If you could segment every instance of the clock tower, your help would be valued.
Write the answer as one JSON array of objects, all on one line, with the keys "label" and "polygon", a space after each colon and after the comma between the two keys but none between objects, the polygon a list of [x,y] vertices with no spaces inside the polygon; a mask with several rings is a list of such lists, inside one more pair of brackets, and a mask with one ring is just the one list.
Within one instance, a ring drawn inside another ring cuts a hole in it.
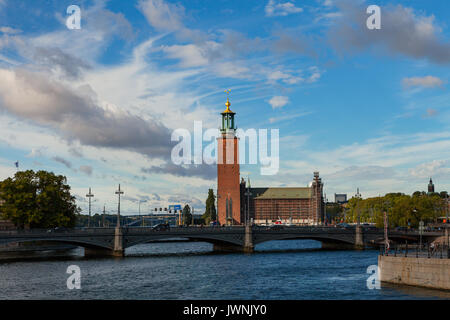
[{"label": "clock tower", "polygon": [[222,119],[219,138],[217,139],[218,143],[217,185],[218,187],[217,193],[218,199],[218,222],[222,225],[236,225],[242,223],[240,198],[240,172],[238,148],[238,139],[236,135],[235,117],[235,113],[230,110],[231,105],[227,96],[226,110],[221,113]]}]

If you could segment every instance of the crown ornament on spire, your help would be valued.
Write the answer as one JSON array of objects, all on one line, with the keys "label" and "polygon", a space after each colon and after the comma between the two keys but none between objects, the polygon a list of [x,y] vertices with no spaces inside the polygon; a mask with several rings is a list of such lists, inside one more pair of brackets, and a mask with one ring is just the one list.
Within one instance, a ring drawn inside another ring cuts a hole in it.
[{"label": "crown ornament on spire", "polygon": [[227,102],[225,104],[227,108],[226,109],[224,112],[225,113],[230,113],[232,112],[229,107],[230,107],[231,104],[229,100],[229,95],[231,91],[232,90],[228,89],[224,91],[227,95]]}]

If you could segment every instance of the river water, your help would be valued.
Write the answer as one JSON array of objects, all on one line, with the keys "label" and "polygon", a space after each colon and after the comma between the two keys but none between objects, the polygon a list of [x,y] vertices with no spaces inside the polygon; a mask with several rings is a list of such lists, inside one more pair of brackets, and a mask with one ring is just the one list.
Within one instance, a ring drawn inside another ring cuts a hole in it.
[{"label": "river water", "polygon": [[[280,299],[284,300],[299,299],[450,299],[450,292],[415,288],[406,286],[381,285],[380,289],[368,289],[367,282],[368,277],[367,268],[371,265],[376,265],[378,252],[374,250],[356,251],[328,251],[320,249],[320,242],[305,240],[294,240],[290,241],[273,241],[258,245],[254,254],[220,254],[212,252],[212,245],[200,242],[143,244],[127,249],[126,258],[84,258],[82,248],[72,250],[63,256],[56,257],[44,252],[33,258],[0,261],[0,299],[152,299]],[[66,282],[69,276],[66,272],[69,265],[78,265],[81,271],[81,289],[68,290]]]}]

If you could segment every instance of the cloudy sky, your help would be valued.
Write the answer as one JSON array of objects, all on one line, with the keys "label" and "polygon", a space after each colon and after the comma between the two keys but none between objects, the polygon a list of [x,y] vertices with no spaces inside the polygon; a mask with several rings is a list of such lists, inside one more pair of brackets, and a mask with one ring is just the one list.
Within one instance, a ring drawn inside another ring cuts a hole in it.
[{"label": "cloudy sky", "polygon": [[[0,0],[0,180],[12,176],[16,170],[14,163],[19,160],[20,169],[47,170],[66,175],[85,213],[87,205],[85,196],[90,186],[95,195],[94,212],[100,211],[104,204],[112,214],[116,207],[115,191],[120,182],[125,192],[123,210],[126,214],[137,214],[139,200],[144,213],[155,207],[188,203],[201,212],[209,188],[216,189],[216,166],[176,166],[170,160],[172,131],[179,128],[192,130],[194,121],[203,121],[203,128],[216,128],[226,100],[224,89],[231,89],[231,109],[237,113],[236,120],[239,128],[280,129],[280,171],[274,176],[261,176],[259,165],[245,165],[240,169],[244,176],[249,175],[253,186],[307,186],[314,171],[320,171],[328,198],[333,201],[335,192],[353,195],[358,186],[364,198],[395,191],[409,193],[424,189],[432,176],[438,191],[450,189],[450,72],[450,8],[446,0],[421,1],[255,0],[237,1],[213,0],[131,0],[52,0],[42,1]],[[381,30],[368,30],[366,9],[371,3],[381,6]],[[68,5],[81,7],[81,30],[69,30],[66,25]]]}]

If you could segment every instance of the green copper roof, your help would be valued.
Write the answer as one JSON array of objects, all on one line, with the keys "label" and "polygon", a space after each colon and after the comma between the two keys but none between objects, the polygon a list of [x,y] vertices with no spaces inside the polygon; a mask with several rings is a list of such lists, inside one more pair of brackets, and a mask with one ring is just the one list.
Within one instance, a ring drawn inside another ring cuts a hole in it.
[{"label": "green copper roof", "polygon": [[306,199],[311,198],[311,188],[305,187],[300,188],[253,188],[252,193],[256,199]]}]

